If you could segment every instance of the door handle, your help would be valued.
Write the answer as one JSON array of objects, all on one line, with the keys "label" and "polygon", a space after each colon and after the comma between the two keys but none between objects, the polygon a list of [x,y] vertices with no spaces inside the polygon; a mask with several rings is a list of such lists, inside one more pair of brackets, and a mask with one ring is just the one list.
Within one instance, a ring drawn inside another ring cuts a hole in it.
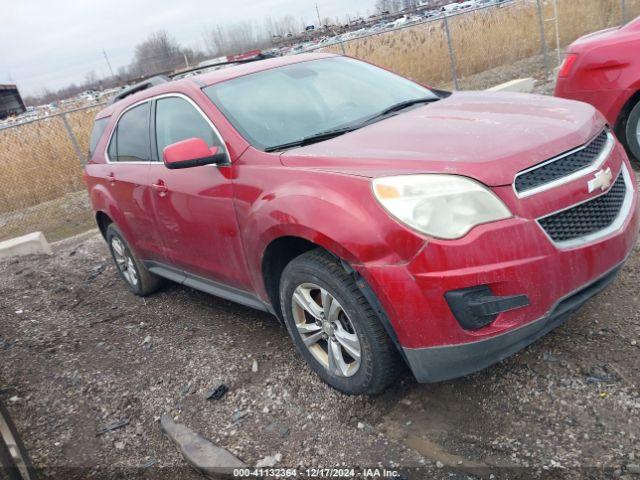
[{"label": "door handle", "polygon": [[161,196],[166,194],[168,192],[168,188],[162,180],[161,180],[156,183],[152,184],[153,189],[159,194],[161,195]]},{"label": "door handle", "polygon": [[110,184],[114,184],[116,181],[116,180],[115,176],[113,172],[112,172],[108,174],[107,179]]}]

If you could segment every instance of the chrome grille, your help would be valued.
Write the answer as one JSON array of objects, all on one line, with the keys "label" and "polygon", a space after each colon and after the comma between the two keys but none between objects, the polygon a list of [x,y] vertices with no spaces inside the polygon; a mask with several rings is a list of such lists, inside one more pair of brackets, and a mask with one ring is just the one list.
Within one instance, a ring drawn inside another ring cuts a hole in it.
[{"label": "chrome grille", "polygon": [[592,234],[611,226],[619,215],[627,193],[627,185],[621,172],[616,181],[608,192],[600,196],[579,205],[538,220],[540,225],[554,242],[563,242],[572,240]]},{"label": "chrome grille", "polygon": [[608,139],[608,132],[604,129],[597,137],[584,147],[567,155],[562,156],[555,160],[545,162],[538,167],[535,167],[518,175],[515,181],[515,188],[517,193],[525,193],[533,189],[570,175],[587,167],[594,163],[606,147]]}]

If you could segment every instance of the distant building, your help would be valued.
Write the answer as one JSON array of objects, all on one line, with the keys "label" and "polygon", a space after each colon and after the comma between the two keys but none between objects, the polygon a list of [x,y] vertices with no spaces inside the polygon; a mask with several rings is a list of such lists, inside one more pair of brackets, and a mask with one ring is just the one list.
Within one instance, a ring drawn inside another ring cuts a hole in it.
[{"label": "distant building", "polygon": [[25,112],[26,108],[17,88],[16,85],[0,85],[0,120],[4,119],[8,117],[21,114]]}]

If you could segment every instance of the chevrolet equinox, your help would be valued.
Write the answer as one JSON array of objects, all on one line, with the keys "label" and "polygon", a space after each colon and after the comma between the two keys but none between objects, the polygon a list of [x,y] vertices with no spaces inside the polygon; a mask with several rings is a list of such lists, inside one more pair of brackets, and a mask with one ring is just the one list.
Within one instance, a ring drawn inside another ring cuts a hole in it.
[{"label": "chevrolet equinox", "polygon": [[299,353],[323,381],[348,394],[376,393],[390,384],[404,364],[420,382],[434,382],[464,376],[502,360],[556,327],[612,281],[637,240],[638,224],[636,183],[626,154],[601,114],[588,104],[549,97],[508,93],[436,91],[362,61],[328,54],[308,54],[243,63],[179,79],[154,78],[123,91],[96,118],[90,141],[90,159],[84,174],[95,216],[121,276],[134,294],[149,295],[166,279],[276,315],[284,323]]}]

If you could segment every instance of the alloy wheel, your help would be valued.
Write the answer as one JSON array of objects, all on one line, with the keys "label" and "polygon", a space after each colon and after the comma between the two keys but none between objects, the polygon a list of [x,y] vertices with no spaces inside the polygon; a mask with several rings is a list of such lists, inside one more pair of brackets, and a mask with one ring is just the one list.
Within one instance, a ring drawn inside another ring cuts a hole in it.
[{"label": "alloy wheel", "polygon": [[361,364],[361,345],[359,337],[351,321],[338,300],[325,289],[313,283],[305,283],[298,286],[293,293],[292,309],[293,317],[297,331],[306,346],[318,362],[333,375],[341,377],[350,377],[356,374]]},{"label": "alloy wheel", "polygon": [[138,285],[138,276],[133,259],[129,253],[121,239],[117,237],[113,237],[111,241],[111,245],[116,263],[117,266],[127,282],[134,287]]}]

